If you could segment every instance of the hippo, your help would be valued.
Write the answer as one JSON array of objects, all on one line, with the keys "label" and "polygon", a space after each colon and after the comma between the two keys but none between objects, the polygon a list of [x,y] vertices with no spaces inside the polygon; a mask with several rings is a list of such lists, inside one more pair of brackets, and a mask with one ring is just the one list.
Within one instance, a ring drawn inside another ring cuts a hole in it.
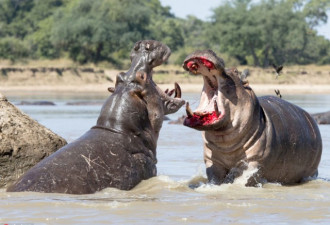
[{"label": "hippo", "polygon": [[312,116],[316,121],[319,124],[330,124],[330,111],[325,112],[312,114]]},{"label": "hippo", "polygon": [[173,97],[163,92],[152,80],[152,69],[167,60],[171,52],[168,46],[153,40],[144,40],[136,43],[131,53],[131,66],[127,73],[122,72],[117,75],[114,88],[108,88],[113,94],[105,101],[96,124],[82,136],[73,142],[63,147],[39,163],[23,175],[12,185],[6,190],[10,192],[18,192],[27,191],[53,193],[82,194],[90,194],[111,187],[123,190],[130,190],[143,180],[156,176],[157,172],[156,167],[156,151],[157,141],[162,124],[164,115],[175,112],[185,103],[181,98],[181,92],[179,84],[175,85],[175,96]]},{"label": "hippo", "polygon": [[187,101],[186,106],[187,115],[184,121],[185,126],[201,131],[204,142],[204,159],[208,181],[215,184],[231,183],[245,172],[252,175],[247,179],[246,186],[259,186],[267,182],[289,185],[303,182],[311,177],[316,176],[322,152],[322,140],[317,124],[311,116],[302,109],[276,96],[267,96],[257,97],[247,82],[235,68],[225,69],[225,62],[211,50],[198,50],[187,56],[183,64],[184,69],[194,74],[199,74],[203,76],[204,84],[199,105],[193,113]]}]

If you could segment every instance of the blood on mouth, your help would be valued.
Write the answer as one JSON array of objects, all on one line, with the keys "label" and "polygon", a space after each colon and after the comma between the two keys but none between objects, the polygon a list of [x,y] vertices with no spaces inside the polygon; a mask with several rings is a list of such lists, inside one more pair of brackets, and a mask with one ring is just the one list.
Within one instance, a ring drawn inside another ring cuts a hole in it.
[{"label": "blood on mouth", "polygon": [[210,69],[214,69],[215,68],[213,63],[210,61],[205,57],[197,57],[192,60],[187,62],[187,64],[186,64],[189,70],[193,71],[198,69],[198,65],[195,61],[195,60],[199,60],[202,64],[210,70]]},{"label": "blood on mouth", "polygon": [[217,112],[213,111],[212,113],[202,114],[203,115],[194,114],[192,115],[187,117],[184,122],[184,125],[193,127],[198,126],[203,126],[211,124],[218,120],[221,115],[222,114],[217,114]]},{"label": "blood on mouth", "polygon": [[[212,124],[221,118],[221,113],[218,108],[216,101],[215,102],[215,106],[214,104],[215,111],[207,113],[200,114],[192,113],[189,107],[189,103],[187,106],[187,116],[184,122],[184,125],[192,127],[203,126]],[[196,73],[199,67],[198,62],[203,65],[210,70],[215,68],[214,64],[205,57],[195,57],[188,61],[186,65],[189,70]],[[206,80],[209,85],[213,90],[217,88],[216,86],[217,85],[212,82],[210,78],[206,76]]]}]

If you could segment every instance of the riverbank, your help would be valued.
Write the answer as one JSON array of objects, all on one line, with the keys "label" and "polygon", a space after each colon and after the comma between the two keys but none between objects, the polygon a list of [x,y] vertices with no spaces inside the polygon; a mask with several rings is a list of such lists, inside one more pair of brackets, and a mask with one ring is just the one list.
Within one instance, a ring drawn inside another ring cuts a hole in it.
[{"label": "riverbank", "polygon": [[[35,66],[10,66],[0,66],[0,92],[7,94],[42,93],[46,92],[61,93],[65,92],[72,93],[102,93],[107,94],[107,88],[115,85],[116,75],[121,71],[112,69],[94,67],[46,66],[37,65]],[[251,75],[247,78],[253,90],[259,95],[266,94],[275,94],[275,90],[280,90],[282,95],[293,94],[330,94],[330,66],[320,66],[311,65],[307,66],[293,66],[285,67],[280,75],[277,79],[275,72],[272,68],[238,67],[239,72],[245,69],[249,69]],[[203,80],[201,76],[190,75],[179,66],[159,66],[155,71],[153,77],[154,81],[164,90],[168,88],[170,89],[174,87],[174,82],[179,82],[183,92],[201,92],[203,83]]]},{"label": "riverbank", "polygon": [[[74,93],[79,94],[94,93],[107,95],[109,93],[107,90],[109,86],[114,86],[113,82],[106,84],[95,84],[77,85],[79,86],[71,85],[50,85],[27,86],[4,86],[0,85],[0,92],[6,95],[22,95],[26,94],[59,93]],[[266,94],[275,95],[275,89],[280,91],[283,96],[287,95],[296,94],[330,94],[330,85],[293,85],[281,84],[283,85],[275,84],[250,84],[251,87],[257,95],[264,95]],[[202,88],[202,83],[198,84],[179,83],[183,93],[197,93],[201,92]],[[163,90],[174,88],[174,84],[159,84],[158,86]]]}]

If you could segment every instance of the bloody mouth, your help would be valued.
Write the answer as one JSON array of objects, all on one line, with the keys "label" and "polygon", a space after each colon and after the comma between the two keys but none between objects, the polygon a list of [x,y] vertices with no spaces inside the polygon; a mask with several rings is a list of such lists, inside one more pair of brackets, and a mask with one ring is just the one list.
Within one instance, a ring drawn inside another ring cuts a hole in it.
[{"label": "bloody mouth", "polygon": [[199,67],[197,62],[196,61],[196,60],[203,64],[204,66],[210,70],[215,68],[214,64],[205,57],[195,57],[195,58],[189,61],[188,61],[186,65],[189,70],[194,73],[196,73],[196,71],[197,71]]},{"label": "bloody mouth", "polygon": [[[203,92],[206,93],[208,100],[208,105],[204,106],[193,113],[190,107],[188,102],[186,102],[186,110],[187,116],[184,121],[184,125],[186,126],[195,128],[200,127],[207,126],[218,123],[224,117],[224,113],[219,110],[217,99],[217,93],[218,85],[216,76],[211,74],[213,73],[210,71],[216,69],[215,65],[210,60],[203,56],[195,57],[189,59],[186,63],[186,68],[191,72],[195,74],[200,73],[204,76],[204,87]],[[204,67],[207,69],[206,71],[202,68]]]},{"label": "bloody mouth", "polygon": [[184,125],[186,126],[193,127],[204,126],[212,124],[218,121],[222,118],[222,115],[214,111],[214,112],[204,114],[200,115],[196,114],[188,115],[184,121]]}]

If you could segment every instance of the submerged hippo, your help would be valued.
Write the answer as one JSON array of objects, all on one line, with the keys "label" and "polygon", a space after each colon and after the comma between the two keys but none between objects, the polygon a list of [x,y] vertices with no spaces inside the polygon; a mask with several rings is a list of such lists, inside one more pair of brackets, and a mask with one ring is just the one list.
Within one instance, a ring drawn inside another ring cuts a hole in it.
[{"label": "submerged hippo", "polygon": [[318,113],[312,114],[312,116],[316,121],[319,124],[330,124],[330,111],[326,111],[328,112]]},{"label": "submerged hippo", "polygon": [[301,182],[309,177],[317,175],[317,169],[321,158],[322,144],[320,133],[317,124],[309,114],[300,108],[275,96],[266,96],[257,98],[255,94],[246,81],[241,80],[239,72],[235,69],[225,70],[224,61],[211,50],[197,51],[191,54],[184,60],[183,68],[195,74],[202,74],[204,81],[199,107],[193,113],[187,102],[186,107],[187,115],[183,125],[202,131],[204,142],[204,158],[208,180],[216,184],[231,183],[236,178],[242,175],[243,171],[249,169],[256,172],[249,178],[247,185],[256,185],[261,182],[278,182],[282,184],[292,184]]},{"label": "submerged hippo", "polygon": [[131,53],[131,66],[128,72],[118,74],[115,87],[109,89],[114,92],[106,101],[102,108],[96,125],[75,141],[65,146],[38,164],[18,179],[7,191],[14,192],[26,191],[83,194],[93,193],[109,187],[127,190],[131,189],[141,181],[156,176],[156,148],[158,136],[162,125],[164,114],[172,113],[178,110],[184,103],[181,97],[180,87],[176,84],[174,99],[161,91],[152,80],[152,68],[157,66],[164,62],[170,56],[170,49],[160,42],[147,40],[136,43]]}]

